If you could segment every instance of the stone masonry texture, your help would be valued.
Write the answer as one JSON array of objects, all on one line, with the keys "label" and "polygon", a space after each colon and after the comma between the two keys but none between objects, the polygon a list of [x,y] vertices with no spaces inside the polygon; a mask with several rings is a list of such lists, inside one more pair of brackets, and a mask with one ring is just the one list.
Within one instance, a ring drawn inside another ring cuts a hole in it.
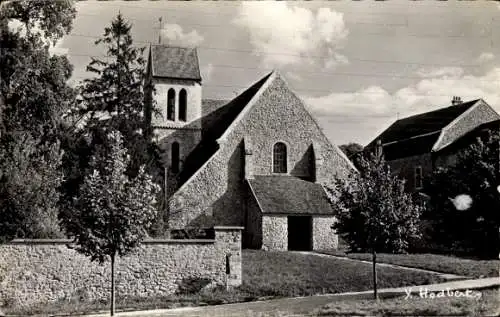
[{"label": "stone masonry texture", "polygon": [[[116,261],[116,286],[117,296],[140,297],[154,297],[171,295],[198,281],[213,285],[227,285],[236,286],[241,284],[241,228],[217,227],[215,240],[180,240],[146,241],[133,253]],[[0,306],[4,305],[29,307],[49,302],[77,299],[84,301],[100,300],[109,298],[110,276],[110,266],[109,261],[103,265],[91,261],[86,257],[67,247],[68,240],[27,240],[25,241],[16,241],[0,246]],[[231,275],[226,275],[226,260],[230,261]]]},{"label": "stone masonry texture", "polygon": [[437,147],[440,148],[449,144],[455,141],[466,133],[472,130],[481,124],[500,119],[500,115],[488,105],[482,102],[477,106],[476,106],[469,112],[465,114],[456,122],[443,130],[441,139]]},{"label": "stone masonry texture", "polygon": [[[247,189],[244,182],[244,140],[249,137],[252,148],[253,172],[256,175],[272,175],[272,146],[279,141],[287,144],[289,176],[306,177],[311,169],[303,167],[310,149],[314,143],[315,159],[321,163],[316,166],[315,177],[319,183],[328,183],[336,176],[345,178],[352,169],[349,162],[340,154],[340,150],[331,144],[306,109],[303,103],[288,87],[279,75],[269,78],[269,85],[257,99],[252,109],[244,115],[240,121],[236,121],[227,137],[221,141],[219,150],[201,167],[199,171],[172,196],[170,207],[172,214],[178,215],[171,219],[171,227],[183,227],[195,223],[199,223],[198,219],[209,219],[217,225],[234,225],[243,226],[245,221],[245,201],[244,194]],[[176,210],[180,205],[183,210]]]},{"label": "stone masonry texture", "polygon": [[262,249],[267,250],[288,250],[288,221],[287,216],[275,215],[270,216],[264,215],[262,217]]},{"label": "stone masonry texture", "polygon": [[335,218],[331,216],[313,216],[313,250],[337,249],[338,243],[338,237],[334,231],[331,227],[335,222]]}]

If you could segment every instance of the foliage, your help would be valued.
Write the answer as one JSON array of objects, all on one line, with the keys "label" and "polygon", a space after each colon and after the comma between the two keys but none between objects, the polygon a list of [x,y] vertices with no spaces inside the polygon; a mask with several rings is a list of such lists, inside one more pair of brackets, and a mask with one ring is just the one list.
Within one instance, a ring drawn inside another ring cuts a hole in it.
[{"label": "foliage", "polygon": [[364,147],[361,145],[357,143],[351,142],[350,143],[341,145],[339,147],[344,153],[347,157],[350,160],[357,164],[357,160],[359,159],[362,154]]},{"label": "foliage", "polygon": [[96,46],[102,44],[106,46],[108,58],[105,60],[94,58],[87,67],[87,71],[95,73],[96,77],[84,80],[79,89],[81,100],[71,113],[73,118],[83,119],[84,132],[92,137],[95,146],[104,141],[107,131],[115,130],[120,131],[124,138],[124,144],[131,156],[132,168],[145,164],[148,142],[146,138],[143,115],[145,106],[143,87],[145,68],[145,61],[143,57],[144,48],[138,48],[134,46],[131,34],[131,25],[126,22],[120,13],[116,18],[111,22],[111,26],[105,28],[103,37],[95,42]]},{"label": "foliage", "polygon": [[[424,219],[432,223],[430,234],[430,239],[442,246],[449,249],[461,250],[476,255],[497,257],[500,250],[500,246],[498,230],[500,223],[500,194],[496,188],[500,184],[499,175],[499,138],[498,134],[490,132],[477,140],[461,153],[458,157],[456,166],[436,169],[425,187],[425,192],[430,196],[429,211],[424,215]],[[457,210],[453,203],[453,198],[464,194],[468,195],[473,199],[470,208],[463,210]]]},{"label": "foliage", "polygon": [[103,45],[107,51],[107,58],[103,59],[93,58],[86,69],[97,76],[84,80],[78,88],[79,94],[79,100],[75,107],[69,112],[68,117],[75,129],[64,138],[63,143],[66,154],[63,161],[66,178],[64,186],[64,193],[67,201],[71,202],[73,198],[77,196],[84,177],[90,172],[89,165],[89,158],[96,153],[97,149],[103,146],[109,148],[106,135],[110,131],[119,131],[123,137],[124,146],[132,157],[127,166],[127,175],[134,178],[139,170],[139,166],[146,165],[147,170],[151,170],[158,161],[156,156],[157,150],[146,129],[143,115],[145,108],[145,98],[143,88],[145,69],[145,61],[143,57],[144,48],[138,48],[134,46],[131,31],[132,25],[127,22],[119,13],[109,26],[105,28],[102,38],[96,41],[95,45]]},{"label": "foliage", "polygon": [[2,133],[17,130],[29,130],[36,139],[40,137],[54,141],[60,121],[61,115],[67,110],[74,99],[74,92],[66,83],[71,76],[72,68],[66,56],[52,56],[49,52],[50,42],[56,41],[65,33],[70,32],[72,20],[75,14],[75,10],[70,4],[63,1],[11,1],[1,7],[4,23],[17,21],[21,26],[15,29],[3,26],[0,40],[2,49],[0,53],[1,74],[0,91],[4,102],[2,112]]},{"label": "foliage", "polygon": [[57,202],[59,198],[57,190],[62,179],[60,171],[61,152],[58,137],[60,132],[61,116],[74,99],[74,91],[65,83],[71,76],[72,68],[65,56],[52,56],[48,48],[71,29],[71,24],[76,12],[69,1],[1,1],[0,6],[0,72],[0,169],[1,173],[0,188],[0,211],[1,240],[5,241],[15,237],[30,238],[44,238],[60,236],[57,220]]},{"label": "foliage", "polygon": [[333,227],[349,245],[352,251],[372,251],[394,253],[405,252],[408,248],[410,241],[419,237],[419,218],[421,211],[421,207],[413,202],[411,195],[404,191],[404,182],[392,174],[382,157],[373,156],[369,159],[361,158],[359,161],[360,169],[359,173],[353,172],[349,179],[338,179],[333,187],[327,187],[327,191],[338,220]]},{"label": "foliage", "polygon": [[76,15],[76,11],[69,1],[64,0],[56,1],[42,1],[20,0],[14,1],[2,1],[7,3],[3,8],[3,14],[9,19],[14,19],[18,20],[25,25],[28,30],[32,30],[36,29],[43,37],[53,42],[70,32],[72,27],[72,22]]},{"label": "foliage", "polygon": [[[2,232],[2,240],[9,240],[15,237],[20,238],[54,238],[61,237],[61,232],[58,225],[58,208],[57,204],[59,197],[58,187],[62,178],[60,167],[61,156],[58,144],[41,144],[27,132],[9,134],[9,142],[2,143],[0,150],[1,173],[0,182],[0,205],[2,209],[0,216],[0,232]],[[44,152],[40,158],[40,151]]]},{"label": "foliage", "polygon": [[125,175],[126,168],[129,161],[127,151],[123,146],[122,136],[117,131],[109,134],[111,149],[104,147],[98,148],[97,155],[92,158],[91,165],[93,172],[85,177],[81,190],[80,195],[76,200],[75,209],[65,217],[61,218],[69,236],[74,237],[76,244],[76,250],[90,257],[94,261],[102,263],[115,254],[121,256],[125,255],[135,248],[147,235],[147,230],[156,216],[155,199],[158,189],[142,166],[137,176],[131,179]]},{"label": "foliage", "polygon": [[79,195],[75,200],[74,208],[65,214],[61,214],[61,219],[68,235],[74,238],[76,244],[75,249],[79,252],[90,257],[91,261],[102,263],[110,258],[111,264],[111,315],[114,315],[115,293],[114,270],[116,256],[124,256],[139,246],[140,242],[148,235],[148,231],[157,215],[155,204],[159,188],[141,166],[135,178],[131,178],[125,174],[130,158],[123,144],[123,138],[119,131],[113,131],[108,134],[107,144],[97,148],[96,154],[92,157],[90,165],[92,172],[85,177]]}]

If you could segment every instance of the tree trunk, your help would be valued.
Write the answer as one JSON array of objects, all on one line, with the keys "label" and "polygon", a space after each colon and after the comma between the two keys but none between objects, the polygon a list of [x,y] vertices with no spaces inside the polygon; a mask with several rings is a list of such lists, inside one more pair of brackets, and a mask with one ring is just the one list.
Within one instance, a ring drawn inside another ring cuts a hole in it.
[{"label": "tree trunk", "polygon": [[374,250],[372,250],[372,254],[373,270],[373,279],[374,295],[374,299],[376,300],[378,299],[377,288],[377,280],[376,263],[376,251]]},{"label": "tree trunk", "polygon": [[113,316],[114,316],[115,308],[115,254],[114,252],[111,256],[111,300],[110,315]]}]

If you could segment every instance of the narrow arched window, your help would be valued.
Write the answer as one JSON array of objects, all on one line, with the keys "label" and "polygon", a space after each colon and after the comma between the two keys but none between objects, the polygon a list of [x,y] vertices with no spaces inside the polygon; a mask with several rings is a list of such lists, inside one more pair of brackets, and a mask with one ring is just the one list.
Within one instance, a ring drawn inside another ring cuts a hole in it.
[{"label": "narrow arched window", "polygon": [[175,90],[172,88],[168,90],[167,103],[167,120],[170,120],[175,121]]},{"label": "narrow arched window", "polygon": [[287,151],[286,146],[283,142],[279,142],[274,145],[273,150],[273,172],[276,173],[287,173]]},{"label": "narrow arched window", "polygon": [[171,148],[171,164],[172,172],[176,173],[179,172],[180,157],[180,147],[178,142],[173,142]]},{"label": "narrow arched window", "polygon": [[186,121],[187,119],[187,93],[185,89],[182,89],[179,94],[179,120],[182,121]]}]

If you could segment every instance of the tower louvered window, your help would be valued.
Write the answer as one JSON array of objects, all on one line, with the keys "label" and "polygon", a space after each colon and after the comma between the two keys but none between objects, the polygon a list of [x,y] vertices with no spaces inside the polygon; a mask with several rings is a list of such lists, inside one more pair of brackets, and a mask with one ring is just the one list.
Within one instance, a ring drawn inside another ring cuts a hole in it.
[{"label": "tower louvered window", "polygon": [[181,89],[180,93],[179,94],[179,120],[182,121],[187,121],[187,93],[185,89]]},{"label": "tower louvered window", "polygon": [[172,88],[168,90],[167,101],[167,120],[175,121],[175,90]]}]

